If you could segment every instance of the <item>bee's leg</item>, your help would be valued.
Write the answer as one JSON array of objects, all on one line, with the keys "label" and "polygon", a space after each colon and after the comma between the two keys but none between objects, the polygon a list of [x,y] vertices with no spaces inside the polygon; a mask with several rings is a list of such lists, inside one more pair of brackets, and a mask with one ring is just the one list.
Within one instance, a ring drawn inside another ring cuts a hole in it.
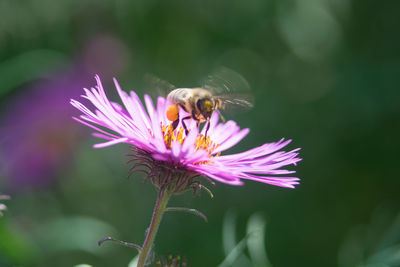
[{"label": "bee's leg", "polygon": [[218,109],[218,114],[222,121],[222,122],[226,122],[226,120],[219,110]]},{"label": "bee's leg", "polygon": [[185,133],[187,136],[189,132],[187,128],[185,122],[184,124],[184,120],[191,119],[192,117],[193,116],[189,116],[182,118],[181,123],[182,121],[182,125],[185,131]]},{"label": "bee's leg", "polygon": [[197,118],[194,110],[192,110],[192,117],[196,122],[196,127],[199,128],[200,122],[198,118]]},{"label": "bee's leg", "polygon": [[207,134],[210,127],[210,121],[209,120],[205,123],[207,123],[205,134],[205,140],[207,138]]},{"label": "bee's leg", "polygon": [[172,125],[174,131],[177,127],[179,123],[179,117],[178,119],[172,122]]}]

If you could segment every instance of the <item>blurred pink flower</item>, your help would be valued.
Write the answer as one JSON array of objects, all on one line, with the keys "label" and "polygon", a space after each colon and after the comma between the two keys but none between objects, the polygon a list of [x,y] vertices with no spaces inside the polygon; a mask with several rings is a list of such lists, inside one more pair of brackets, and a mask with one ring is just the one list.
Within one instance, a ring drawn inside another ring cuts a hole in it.
[{"label": "blurred pink flower", "polygon": [[[108,141],[94,145],[95,148],[107,147],[119,143],[128,143],[134,146],[134,150],[140,154],[136,159],[144,159],[137,164],[149,166],[149,173],[153,176],[152,181],[159,185],[164,183],[157,180],[157,169],[161,171],[172,170],[172,176],[179,172],[186,176],[206,176],[220,182],[232,185],[243,185],[243,179],[252,180],[278,186],[292,188],[298,183],[299,178],[282,176],[295,172],[281,168],[288,165],[295,164],[302,159],[297,157],[299,148],[288,152],[279,151],[292,141],[290,140],[268,143],[241,153],[228,155],[220,155],[220,153],[232,147],[244,138],[248,134],[249,129],[240,129],[234,121],[228,121],[224,123],[218,123],[219,117],[216,111],[211,118],[211,125],[206,139],[204,135],[204,128],[201,133],[193,120],[188,125],[189,133],[185,136],[185,131],[179,126],[174,132],[166,116],[166,111],[170,104],[164,97],[158,97],[156,108],[148,95],[144,95],[146,110],[138,96],[132,91],[128,94],[122,90],[114,78],[114,82],[125,109],[117,103],[109,101],[98,76],[96,76],[97,86],[90,90],[86,89],[83,97],[89,100],[96,108],[94,112],[76,100],[71,99],[71,104],[84,114],[74,119],[96,130],[94,136]],[[158,166],[164,166],[161,170]]]},{"label": "blurred pink flower", "polygon": [[123,70],[128,63],[129,56],[126,49],[118,39],[105,35],[101,35],[91,39],[86,43],[76,62],[47,74],[48,78],[35,81],[24,88],[14,99],[7,101],[7,105],[3,111],[0,157],[3,171],[6,177],[7,184],[18,190],[30,187],[41,187],[53,183],[58,175],[72,159],[82,135],[82,129],[69,119],[76,113],[67,102],[71,98],[79,96],[82,86],[88,83],[87,77],[92,75],[95,69],[108,77]]},{"label": "blurred pink flower", "polygon": [[72,73],[64,73],[63,77],[59,76],[51,80],[45,80],[39,81],[29,87],[26,91],[13,101],[10,102],[2,122],[3,126],[0,155],[8,184],[18,190],[33,186],[40,187],[48,184],[53,181],[57,171],[68,163],[79,139],[82,131],[69,121],[73,114],[65,103],[66,99],[79,94],[76,89],[84,84],[82,79],[71,80],[70,77],[79,78]]}]

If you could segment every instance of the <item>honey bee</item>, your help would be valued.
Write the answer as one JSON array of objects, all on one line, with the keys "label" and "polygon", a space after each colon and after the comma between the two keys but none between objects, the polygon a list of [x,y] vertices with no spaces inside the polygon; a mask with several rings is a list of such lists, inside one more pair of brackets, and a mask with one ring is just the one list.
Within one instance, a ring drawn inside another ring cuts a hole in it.
[{"label": "honey bee", "polygon": [[[249,86],[246,80],[239,74],[228,68],[222,67],[217,70],[208,76],[201,87],[193,88],[176,88],[172,85],[155,77],[151,78],[156,84],[173,89],[168,93],[167,98],[172,105],[168,108],[166,113],[168,120],[172,121],[172,126],[175,131],[180,121],[187,135],[188,131],[185,121],[191,119],[195,120],[198,126],[202,123],[206,122],[205,138],[210,127],[210,117],[218,110],[235,109],[235,106],[241,110],[253,107],[253,100],[251,94],[249,94]],[[190,115],[179,119],[179,107]],[[237,94],[238,91],[246,94]],[[218,115],[224,120],[221,114]]]},{"label": "honey bee", "polygon": [[188,134],[188,130],[184,121],[190,119],[194,119],[197,123],[197,125],[204,122],[207,122],[206,130],[205,135],[206,137],[210,126],[209,120],[215,111],[220,108],[223,108],[223,103],[221,99],[214,95],[209,91],[205,89],[201,88],[179,88],[175,89],[168,94],[167,98],[173,105],[168,108],[167,113],[167,118],[172,121],[173,121],[172,125],[174,130],[179,124],[179,107],[191,115],[185,117],[181,119],[181,122],[186,134]]}]

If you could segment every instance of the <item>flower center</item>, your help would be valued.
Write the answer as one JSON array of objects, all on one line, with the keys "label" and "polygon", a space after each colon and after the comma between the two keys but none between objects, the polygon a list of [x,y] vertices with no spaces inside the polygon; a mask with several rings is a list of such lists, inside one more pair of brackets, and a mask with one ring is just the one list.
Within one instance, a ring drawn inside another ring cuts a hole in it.
[{"label": "flower center", "polygon": [[[185,130],[181,127],[177,128],[178,129],[173,130],[172,124],[168,125],[169,126],[163,125],[161,122],[161,127],[163,135],[164,141],[168,149],[171,149],[171,145],[172,141],[177,141],[181,144],[183,144],[186,138],[186,135],[184,135]],[[207,151],[211,158],[211,154],[215,151],[214,150],[220,145],[215,143],[211,140],[209,136],[205,137],[203,134],[199,134],[195,142],[195,150],[202,149]]]}]

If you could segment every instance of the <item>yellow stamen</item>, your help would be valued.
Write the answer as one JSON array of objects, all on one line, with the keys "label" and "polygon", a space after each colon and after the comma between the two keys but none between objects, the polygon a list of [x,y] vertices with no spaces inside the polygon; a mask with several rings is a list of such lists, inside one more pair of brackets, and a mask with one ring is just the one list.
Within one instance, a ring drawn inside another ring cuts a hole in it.
[{"label": "yellow stamen", "polygon": [[[177,141],[181,144],[183,144],[186,138],[186,134],[184,137],[184,131],[185,131],[182,127],[176,128],[178,129],[173,130],[172,124],[168,125],[169,126],[163,125],[161,122],[161,128],[164,140],[165,143],[168,149],[172,149],[171,148],[172,141]],[[211,158],[211,154],[217,149],[219,145],[215,143],[211,140],[209,136],[205,137],[204,135],[200,134],[199,134],[195,142],[195,150],[202,149],[207,151]],[[219,153],[218,153],[214,156],[218,156],[221,154]]]}]

